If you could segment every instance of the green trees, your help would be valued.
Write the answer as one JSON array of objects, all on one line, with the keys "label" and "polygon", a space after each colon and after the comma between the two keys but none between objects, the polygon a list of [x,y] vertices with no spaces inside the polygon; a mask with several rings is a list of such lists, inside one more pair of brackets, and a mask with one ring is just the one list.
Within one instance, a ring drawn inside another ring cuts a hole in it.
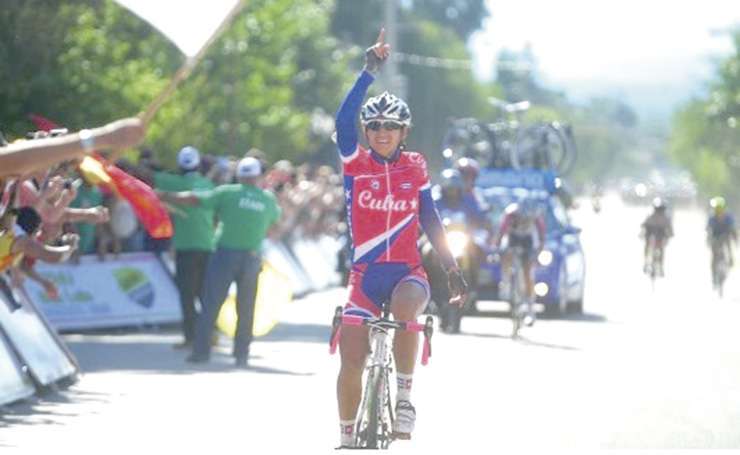
[{"label": "green trees", "polygon": [[736,194],[737,183],[740,179],[740,29],[733,33],[734,53],[718,63],[716,79],[710,83],[709,95],[704,98],[694,99],[676,114],[673,121],[669,150],[671,155],[679,162],[691,171],[704,193],[708,195],[722,194],[735,204],[740,203],[740,197]]},{"label": "green trees", "polygon": [[[493,110],[486,100],[489,95],[496,93],[496,84],[476,81],[469,69],[463,67],[449,68],[422,61],[414,62],[404,60],[399,63],[399,70],[406,80],[406,99],[412,110],[414,126],[408,144],[413,148],[424,151],[433,166],[441,163],[441,144],[450,119],[454,117],[491,117]],[[399,3],[403,5],[398,14],[398,47],[395,51],[408,55],[465,61],[470,60],[471,56],[465,46],[465,39],[480,26],[486,15],[483,1],[457,1],[415,0]],[[362,63],[361,52],[372,43],[383,23],[384,1],[380,0],[357,1],[353,0],[336,0],[336,10],[332,22],[332,31],[345,45],[355,49],[356,58],[351,62],[358,72]],[[371,90],[385,90],[380,81]],[[355,72],[347,69],[352,78]]]},{"label": "green trees", "polygon": [[[182,144],[190,143],[209,153],[241,155],[252,147],[263,148],[272,158],[295,157],[314,152],[329,143],[329,135],[318,136],[312,132],[311,121],[320,112],[334,112],[341,95],[336,89],[347,77],[345,56],[328,30],[333,4],[332,0],[250,0],[225,33],[209,50],[201,64],[154,119],[150,126],[147,142],[164,162],[171,162]],[[0,84],[0,126],[14,138],[33,128],[26,115],[36,113],[75,129],[135,114],[144,109],[168,82],[183,61],[177,49],[146,23],[110,0],[78,0],[70,3],[46,0],[11,0],[0,11]]]}]

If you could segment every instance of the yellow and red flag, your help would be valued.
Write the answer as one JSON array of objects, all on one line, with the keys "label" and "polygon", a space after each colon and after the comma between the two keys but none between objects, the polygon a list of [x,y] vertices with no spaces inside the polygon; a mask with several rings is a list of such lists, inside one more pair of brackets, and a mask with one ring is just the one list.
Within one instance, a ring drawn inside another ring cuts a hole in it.
[{"label": "yellow and red flag", "polygon": [[92,155],[84,158],[78,169],[90,183],[107,188],[126,200],[130,203],[137,217],[151,237],[156,239],[169,238],[173,236],[173,226],[168,212],[165,206],[149,185],[96,155]]},{"label": "yellow and red flag", "polygon": [[168,211],[151,187],[142,181],[111,164],[106,164],[105,170],[110,177],[118,193],[130,203],[136,215],[150,236],[155,239],[171,238],[173,234],[173,226]]}]

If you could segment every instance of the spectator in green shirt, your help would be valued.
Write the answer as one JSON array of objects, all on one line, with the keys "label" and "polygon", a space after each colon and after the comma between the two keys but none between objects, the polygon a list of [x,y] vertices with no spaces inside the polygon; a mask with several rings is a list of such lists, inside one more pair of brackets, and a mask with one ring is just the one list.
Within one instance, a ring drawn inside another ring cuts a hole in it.
[{"label": "spectator in green shirt", "polygon": [[190,362],[207,362],[210,357],[210,343],[212,331],[220,309],[227,296],[232,282],[237,282],[237,325],[233,351],[237,367],[247,367],[253,326],[254,309],[258,276],[262,266],[261,251],[262,241],[278,220],[281,212],[274,195],[258,186],[262,170],[260,162],[251,156],[238,162],[236,173],[237,183],[218,186],[214,190],[205,192],[162,193],[164,201],[187,205],[213,208],[219,221],[216,237],[216,249],[209,259],[205,275],[204,285],[201,295],[203,311],[198,318],[192,354],[186,359]]},{"label": "spectator in green shirt", "polygon": [[[174,229],[173,244],[175,252],[175,281],[179,292],[183,318],[183,329],[184,341],[174,346],[178,348],[190,348],[194,339],[197,316],[195,299],[201,292],[208,258],[214,247],[214,212],[212,208],[201,205],[183,206],[172,214]],[[191,146],[181,148],[177,158],[180,174],[154,172],[153,183],[158,190],[174,192],[187,191],[205,191],[213,189],[213,183],[199,172],[200,162],[199,150]]]}]

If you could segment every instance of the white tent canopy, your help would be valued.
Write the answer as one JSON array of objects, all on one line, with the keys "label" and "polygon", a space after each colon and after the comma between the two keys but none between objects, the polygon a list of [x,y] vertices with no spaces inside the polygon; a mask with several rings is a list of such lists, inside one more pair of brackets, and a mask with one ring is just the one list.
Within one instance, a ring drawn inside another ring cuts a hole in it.
[{"label": "white tent canopy", "polygon": [[223,22],[240,0],[114,0],[148,22],[174,43],[189,59],[197,54]]}]

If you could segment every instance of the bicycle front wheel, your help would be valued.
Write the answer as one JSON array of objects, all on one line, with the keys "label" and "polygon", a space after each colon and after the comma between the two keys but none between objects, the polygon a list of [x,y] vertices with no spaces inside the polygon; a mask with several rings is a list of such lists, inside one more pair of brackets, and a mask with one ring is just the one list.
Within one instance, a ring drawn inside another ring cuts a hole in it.
[{"label": "bicycle front wheel", "polygon": [[362,400],[363,406],[359,414],[359,419],[357,427],[357,447],[372,449],[378,449],[387,448],[389,440],[390,429],[388,423],[384,417],[387,394],[387,379],[381,366],[374,366],[369,369],[366,382],[365,395]]}]

